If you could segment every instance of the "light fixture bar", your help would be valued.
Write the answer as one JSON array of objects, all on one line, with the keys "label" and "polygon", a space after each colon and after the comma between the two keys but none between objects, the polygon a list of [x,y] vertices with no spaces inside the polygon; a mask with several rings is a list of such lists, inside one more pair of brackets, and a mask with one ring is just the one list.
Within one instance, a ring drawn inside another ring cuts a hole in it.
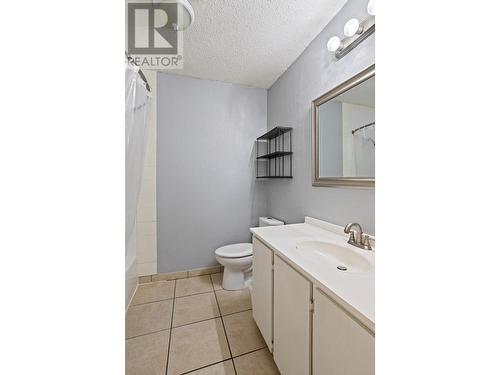
[{"label": "light fixture bar", "polygon": [[354,36],[344,38],[342,41],[343,48],[335,53],[336,58],[340,59],[343,57],[358,45],[370,35],[374,33],[375,29],[375,16],[371,16],[360,23],[360,27],[363,31],[359,34],[355,34]]}]

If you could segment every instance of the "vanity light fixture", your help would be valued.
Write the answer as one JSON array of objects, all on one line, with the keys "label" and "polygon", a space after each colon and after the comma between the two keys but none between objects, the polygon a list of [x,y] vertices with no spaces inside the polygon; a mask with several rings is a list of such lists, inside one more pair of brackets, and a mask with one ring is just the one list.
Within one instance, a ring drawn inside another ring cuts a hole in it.
[{"label": "vanity light fixture", "polygon": [[368,2],[367,9],[367,13],[372,16],[375,16],[375,0],[371,0]]},{"label": "vanity light fixture", "polygon": [[327,48],[329,52],[334,52],[337,59],[342,58],[375,31],[375,0],[369,0],[367,7],[367,12],[369,16],[361,22],[357,18],[353,18],[347,21],[344,27],[345,38],[341,40],[338,36],[334,36],[329,39],[327,43]]},{"label": "vanity light fixture", "polygon": [[334,36],[330,38],[327,43],[327,49],[331,52],[335,52],[342,49],[343,48],[343,44],[340,38],[336,36]]},{"label": "vanity light fixture", "polygon": [[353,18],[346,22],[346,23],[344,27],[344,34],[348,37],[352,37],[357,34],[361,34],[363,32],[363,28],[360,24],[358,19],[354,18]]}]

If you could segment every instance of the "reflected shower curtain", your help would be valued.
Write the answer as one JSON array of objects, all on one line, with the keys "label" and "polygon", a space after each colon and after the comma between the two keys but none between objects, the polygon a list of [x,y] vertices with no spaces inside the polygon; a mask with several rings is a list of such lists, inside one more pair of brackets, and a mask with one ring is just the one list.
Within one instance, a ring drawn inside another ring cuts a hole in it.
[{"label": "reflected shower curtain", "polygon": [[354,135],[354,156],[355,160],[356,176],[361,177],[375,177],[375,126],[370,126],[357,131]]},{"label": "reflected shower curtain", "polygon": [[151,95],[140,75],[137,67],[127,62],[125,80],[125,100],[126,122],[125,126],[126,156],[126,259],[127,274],[135,261],[136,253],[136,249],[134,237],[136,216],[142,177],[147,131],[148,118],[150,110],[150,103]]}]

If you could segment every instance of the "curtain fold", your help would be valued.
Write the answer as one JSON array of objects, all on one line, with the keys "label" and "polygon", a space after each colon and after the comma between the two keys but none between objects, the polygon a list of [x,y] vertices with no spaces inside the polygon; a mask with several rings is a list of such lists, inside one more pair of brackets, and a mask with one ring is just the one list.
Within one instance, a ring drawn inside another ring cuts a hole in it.
[{"label": "curtain fold", "polygon": [[[148,131],[148,117],[150,113],[151,94],[147,89],[145,83],[139,74],[139,68],[127,61],[125,80],[125,100],[126,122],[125,126],[126,156],[126,200],[125,204],[126,208],[126,243],[128,244],[133,234],[137,215],[137,209],[141,185],[144,162],[144,157]],[[129,254],[130,250],[126,248],[126,256],[131,255],[135,256],[135,254]]]}]

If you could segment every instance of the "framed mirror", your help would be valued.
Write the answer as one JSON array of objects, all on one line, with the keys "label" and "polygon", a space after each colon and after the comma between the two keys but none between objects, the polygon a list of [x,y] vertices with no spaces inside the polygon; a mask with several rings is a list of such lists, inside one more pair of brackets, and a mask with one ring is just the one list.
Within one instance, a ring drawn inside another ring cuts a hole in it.
[{"label": "framed mirror", "polygon": [[375,64],[366,69],[313,101],[312,106],[312,158],[313,186],[341,186],[374,188],[375,184]]}]

